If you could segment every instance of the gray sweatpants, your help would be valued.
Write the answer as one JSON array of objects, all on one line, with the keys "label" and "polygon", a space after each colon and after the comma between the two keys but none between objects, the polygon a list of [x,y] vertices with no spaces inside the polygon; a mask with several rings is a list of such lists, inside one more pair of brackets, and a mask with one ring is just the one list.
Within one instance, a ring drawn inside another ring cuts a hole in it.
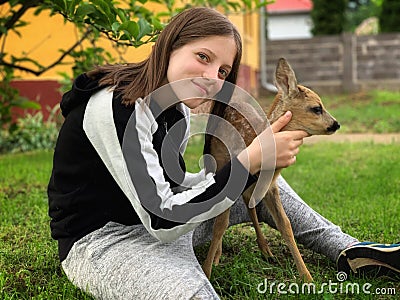
[{"label": "gray sweatpants", "polygon": [[[193,247],[210,240],[212,235],[213,220],[208,220],[191,232],[170,243],[161,243],[151,236],[142,225],[126,226],[111,222],[107,224],[102,228],[89,234],[75,243],[66,259],[62,262],[62,266],[68,278],[78,287],[91,294],[97,299],[123,300],[160,299],[180,300],[193,299],[220,299],[203,272],[194,254]],[[298,242],[310,249],[323,254],[333,260],[337,258],[341,250],[358,240],[342,232],[340,228],[327,220],[310,208],[290,187],[283,178],[279,178],[279,184],[281,199],[285,210],[291,222],[294,234]],[[250,221],[247,211],[243,201],[237,201],[231,209],[230,224],[232,225]],[[260,221],[267,222],[270,226],[275,227],[271,218],[263,204],[258,204],[258,214]]]}]

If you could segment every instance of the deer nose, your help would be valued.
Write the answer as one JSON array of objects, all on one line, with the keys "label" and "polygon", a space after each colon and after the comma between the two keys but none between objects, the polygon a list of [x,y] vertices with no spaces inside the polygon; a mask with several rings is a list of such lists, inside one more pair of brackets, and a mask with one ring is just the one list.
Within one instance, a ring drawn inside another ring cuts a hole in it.
[{"label": "deer nose", "polygon": [[334,121],[334,122],[331,126],[327,128],[328,132],[334,132],[338,130],[339,128],[340,130],[340,124],[336,121]]}]

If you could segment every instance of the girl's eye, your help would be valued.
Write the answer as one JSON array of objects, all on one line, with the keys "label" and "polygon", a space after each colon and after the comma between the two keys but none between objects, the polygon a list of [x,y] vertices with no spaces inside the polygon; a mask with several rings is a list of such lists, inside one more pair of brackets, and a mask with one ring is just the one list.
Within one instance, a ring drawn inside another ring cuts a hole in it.
[{"label": "girl's eye", "polygon": [[204,61],[208,61],[208,56],[206,54],[202,53],[198,53],[198,57],[202,60]]},{"label": "girl's eye", "polygon": [[219,73],[222,79],[223,77],[223,79],[227,78],[229,73],[224,69],[220,69],[219,72]]}]

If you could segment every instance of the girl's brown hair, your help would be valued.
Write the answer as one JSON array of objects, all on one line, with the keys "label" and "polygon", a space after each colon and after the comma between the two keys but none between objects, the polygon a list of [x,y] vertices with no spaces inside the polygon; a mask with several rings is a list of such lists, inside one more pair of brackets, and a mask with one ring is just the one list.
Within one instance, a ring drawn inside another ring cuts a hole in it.
[{"label": "girl's brown hair", "polygon": [[100,75],[99,85],[111,85],[116,86],[116,92],[121,93],[123,102],[127,104],[132,104],[137,98],[146,96],[163,85],[163,82],[166,76],[170,57],[172,51],[200,38],[212,36],[231,36],[234,38],[237,52],[232,67],[232,69],[225,81],[236,83],[242,52],[242,44],[240,35],[235,27],[227,17],[213,9],[202,7],[196,7],[184,11],[175,16],[160,34],[155,44],[149,57],[144,61],[137,63],[132,63],[121,65],[111,65],[101,66],[86,74],[90,77],[96,77]]},{"label": "girl's brown hair", "polygon": [[[196,7],[184,11],[175,16],[160,34],[155,44],[149,57],[145,60],[141,62],[122,65],[109,65],[99,67],[87,74],[89,77],[100,78],[99,84],[116,86],[115,91],[121,94],[123,103],[128,104],[133,104],[139,97],[143,98],[162,86],[167,73],[171,52],[193,41],[210,36],[229,36],[233,37],[236,45],[236,55],[230,72],[228,76],[225,80],[232,85],[225,84],[221,91],[216,97],[220,101],[213,101],[213,105],[211,114],[223,117],[224,111],[232,93],[232,86],[236,84],[242,53],[242,44],[241,37],[237,29],[226,16],[213,9],[202,7]],[[205,138],[203,153],[210,153],[210,140],[215,129],[218,125],[218,121],[208,121]]]}]

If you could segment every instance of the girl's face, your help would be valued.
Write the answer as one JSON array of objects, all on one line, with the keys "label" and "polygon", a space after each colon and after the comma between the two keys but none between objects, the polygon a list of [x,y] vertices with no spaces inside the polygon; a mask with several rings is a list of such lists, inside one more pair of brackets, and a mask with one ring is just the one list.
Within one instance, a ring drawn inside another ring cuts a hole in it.
[{"label": "girl's face", "polygon": [[166,80],[170,83],[173,90],[180,100],[187,106],[192,109],[197,107],[211,98],[221,89],[224,81],[228,76],[231,70],[236,54],[236,45],[233,37],[227,36],[209,36],[211,37],[202,38],[187,44],[175,50],[171,53]]}]

